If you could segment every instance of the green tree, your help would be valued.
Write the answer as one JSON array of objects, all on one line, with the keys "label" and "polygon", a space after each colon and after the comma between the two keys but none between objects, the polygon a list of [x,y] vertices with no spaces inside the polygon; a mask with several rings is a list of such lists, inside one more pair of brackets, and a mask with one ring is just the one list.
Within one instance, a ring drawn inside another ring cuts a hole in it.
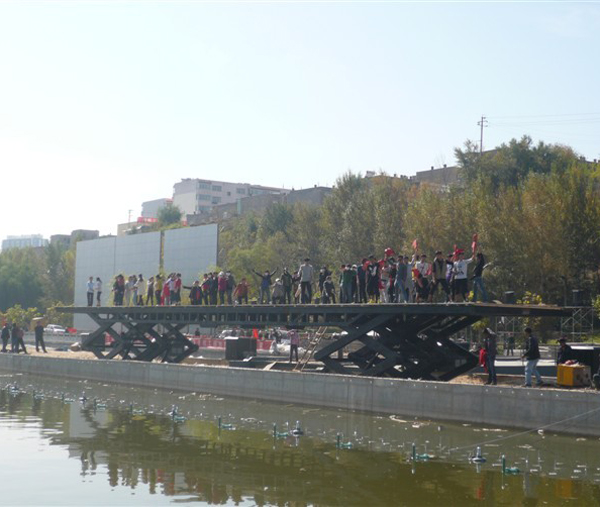
[{"label": "green tree", "polygon": [[158,209],[157,216],[157,223],[159,228],[163,228],[181,223],[182,213],[181,209],[177,206],[172,204],[168,204]]}]

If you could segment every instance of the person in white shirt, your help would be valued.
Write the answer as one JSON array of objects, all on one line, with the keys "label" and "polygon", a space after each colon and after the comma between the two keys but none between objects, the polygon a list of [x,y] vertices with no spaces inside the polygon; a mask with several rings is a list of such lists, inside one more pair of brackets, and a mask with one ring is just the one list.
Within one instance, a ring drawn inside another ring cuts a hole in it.
[{"label": "person in white shirt", "polygon": [[89,307],[93,306],[94,292],[94,283],[93,278],[91,275],[86,285],[87,291],[87,306]]},{"label": "person in white shirt", "polygon": [[430,265],[427,261],[427,256],[424,254],[422,254],[419,261],[415,264],[416,269],[420,272],[423,277],[428,277],[430,274]]},{"label": "person in white shirt", "polygon": [[314,274],[314,270],[313,266],[309,264],[310,260],[309,258],[304,259],[304,263],[300,266],[299,271],[301,286],[301,302],[304,304],[310,304],[312,300],[312,282]]},{"label": "person in white shirt", "polygon": [[142,274],[139,274],[138,279],[136,283],[137,289],[137,299],[136,303],[139,307],[144,305],[144,296],[146,295],[147,287],[146,281],[144,279]]},{"label": "person in white shirt", "polygon": [[468,264],[473,261],[473,257],[464,260],[464,250],[457,250],[457,259],[454,263],[453,267],[454,281],[454,302],[463,302],[467,300],[468,288]]}]

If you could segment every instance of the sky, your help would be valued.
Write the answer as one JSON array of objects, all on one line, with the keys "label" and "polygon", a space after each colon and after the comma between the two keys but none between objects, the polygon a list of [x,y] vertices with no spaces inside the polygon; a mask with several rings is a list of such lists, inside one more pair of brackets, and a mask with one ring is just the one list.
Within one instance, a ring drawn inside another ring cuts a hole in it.
[{"label": "sky", "polygon": [[10,235],[70,233],[72,229],[97,229],[103,234],[116,234],[116,225],[140,214],[142,201],[172,196],[173,184],[187,177],[297,188],[332,184],[347,170],[363,174],[369,170],[406,175],[454,162],[454,149],[469,139],[479,142],[479,119],[485,115],[484,149],[529,134],[536,141],[567,144],[589,159],[600,158],[600,67],[598,63],[600,12],[599,3],[367,2],[75,2],[0,2],[0,239]]}]

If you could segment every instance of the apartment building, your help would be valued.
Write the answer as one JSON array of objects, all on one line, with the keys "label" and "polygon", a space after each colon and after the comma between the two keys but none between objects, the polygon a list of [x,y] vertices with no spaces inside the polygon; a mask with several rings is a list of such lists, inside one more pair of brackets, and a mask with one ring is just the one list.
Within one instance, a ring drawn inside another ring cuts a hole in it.
[{"label": "apartment building", "polygon": [[215,205],[234,203],[238,200],[250,196],[254,196],[266,194],[288,194],[289,190],[281,188],[260,186],[244,183],[234,183],[211,180],[186,178],[182,180],[174,185],[173,200],[173,204],[181,209],[184,215],[190,214],[209,213]]}]

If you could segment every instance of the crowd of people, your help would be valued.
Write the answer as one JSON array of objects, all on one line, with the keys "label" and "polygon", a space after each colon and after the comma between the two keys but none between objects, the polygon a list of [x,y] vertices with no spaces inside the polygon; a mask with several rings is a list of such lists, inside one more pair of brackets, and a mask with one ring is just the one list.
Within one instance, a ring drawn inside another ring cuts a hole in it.
[{"label": "crowd of people", "polygon": [[[0,352],[5,353],[9,352],[19,354],[21,351],[26,354],[28,353],[24,341],[25,331],[24,327],[20,326],[16,323],[11,324],[7,321],[6,321],[0,333],[0,337],[2,344],[2,348]],[[41,349],[45,354],[47,352],[44,340],[44,329],[42,323],[38,322],[34,328],[35,338],[35,345],[37,353]],[[11,345],[10,350],[8,348],[9,340]]]},{"label": "crowd of people", "polygon": [[[278,277],[279,268],[261,271],[251,268],[258,290],[257,303],[262,304],[311,304],[317,295],[321,304],[349,303],[409,303],[436,302],[463,302],[469,300],[469,264],[474,263],[472,275],[472,300],[486,302],[488,297],[482,275],[487,262],[482,253],[477,251],[474,243],[472,256],[467,259],[463,250],[456,248],[445,256],[441,250],[436,251],[431,263],[424,253],[419,254],[417,247],[411,257],[396,254],[391,248],[386,249],[382,258],[378,259],[373,255],[366,257],[356,263],[342,264],[336,271],[323,266],[317,271],[306,257],[295,271],[284,267]],[[182,292],[188,294],[190,305],[216,305],[249,304],[250,284],[245,276],[238,282],[231,271],[206,273],[190,285],[184,285],[181,273],[174,273],[164,276],[158,274],[145,279],[143,274],[127,276],[117,275],[112,286],[113,304],[119,306],[180,305],[182,301]],[[90,276],[86,286],[88,306],[101,306],[102,288],[102,279]]]}]

